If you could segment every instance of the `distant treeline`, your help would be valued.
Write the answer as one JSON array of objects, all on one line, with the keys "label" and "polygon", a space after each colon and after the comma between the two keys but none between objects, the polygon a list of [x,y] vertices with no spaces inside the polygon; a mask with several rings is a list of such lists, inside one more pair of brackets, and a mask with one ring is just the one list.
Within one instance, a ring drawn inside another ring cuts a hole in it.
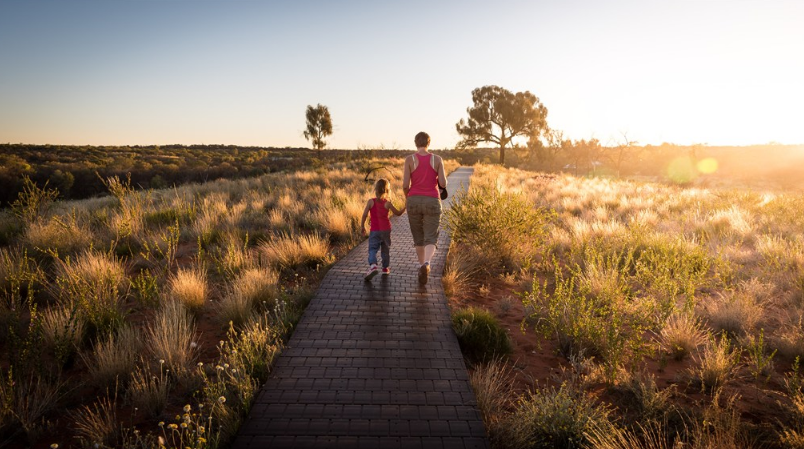
[{"label": "distant treeline", "polygon": [[[6,207],[17,198],[26,175],[39,185],[58,189],[61,199],[82,199],[108,193],[103,180],[113,176],[130,177],[132,185],[141,188],[160,188],[188,183],[255,176],[271,172],[316,168],[324,169],[334,162],[365,159],[367,170],[371,168],[370,159],[379,156],[391,157],[409,154],[412,150],[363,149],[353,150],[313,150],[302,148],[245,147],[229,145],[101,146],[87,146],[0,144],[0,207]],[[548,172],[563,171],[582,176],[646,176],[667,179],[677,176],[674,181],[691,182],[699,177],[728,179],[754,183],[758,180],[784,188],[803,188],[804,182],[801,172],[804,165],[804,146],[774,144],[738,147],[719,147],[703,145],[683,146],[671,144],[638,146],[627,142],[621,145],[605,146],[595,139],[574,141],[559,139],[550,144],[531,148],[509,148],[505,165]],[[478,162],[496,163],[499,149],[480,149],[440,150],[435,152],[468,165]],[[713,157],[718,163],[716,172],[703,174],[696,170],[696,162]]]},{"label": "distant treeline", "polygon": [[[0,207],[4,207],[17,199],[25,174],[41,187],[48,182],[48,187],[58,189],[61,199],[81,199],[108,193],[102,180],[114,176],[125,178],[130,174],[132,185],[144,188],[160,188],[187,183],[202,182],[223,178],[229,179],[255,176],[269,172],[290,171],[313,167],[325,167],[332,162],[362,158],[369,159],[377,153],[373,150],[330,150],[316,151],[303,148],[282,148],[244,147],[228,145],[103,146],[87,146],[0,144]],[[404,151],[382,150],[383,155],[406,154]]]}]

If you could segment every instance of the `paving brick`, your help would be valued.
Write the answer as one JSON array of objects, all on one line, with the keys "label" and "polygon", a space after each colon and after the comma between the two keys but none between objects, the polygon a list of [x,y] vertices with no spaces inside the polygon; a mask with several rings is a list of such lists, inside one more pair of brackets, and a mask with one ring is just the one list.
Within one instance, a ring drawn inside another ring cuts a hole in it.
[{"label": "paving brick", "polygon": [[[456,338],[452,330],[449,312],[439,276],[443,270],[449,237],[443,228],[439,235],[439,248],[431,264],[431,278],[426,286],[418,286],[416,257],[406,216],[393,218],[392,275],[378,276],[369,284],[361,279],[366,267],[367,240],[363,242],[329,269],[285,349],[276,362],[270,377],[263,387],[233,446],[237,448],[265,447],[424,448],[470,447],[487,449],[489,445]],[[460,184],[468,185],[471,169],[461,168],[449,176],[451,195],[458,194]],[[444,203],[448,208],[452,197]]]}]

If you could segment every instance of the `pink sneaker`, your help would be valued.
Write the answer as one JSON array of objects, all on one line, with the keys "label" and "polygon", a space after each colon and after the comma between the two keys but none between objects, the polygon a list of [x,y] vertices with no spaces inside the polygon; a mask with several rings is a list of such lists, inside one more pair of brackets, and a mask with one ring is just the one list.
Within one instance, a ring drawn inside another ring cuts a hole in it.
[{"label": "pink sneaker", "polygon": [[388,267],[382,269],[382,274],[385,275],[389,275],[390,273],[390,268]]},{"label": "pink sneaker", "polygon": [[376,265],[372,265],[364,277],[365,281],[369,281],[379,273],[379,271]]}]

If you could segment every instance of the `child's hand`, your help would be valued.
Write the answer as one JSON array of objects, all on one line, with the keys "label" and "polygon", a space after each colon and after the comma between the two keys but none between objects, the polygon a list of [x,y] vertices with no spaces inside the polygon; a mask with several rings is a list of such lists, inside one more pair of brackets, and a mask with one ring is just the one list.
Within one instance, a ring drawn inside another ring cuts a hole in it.
[{"label": "child's hand", "polygon": [[365,237],[369,236],[368,235],[367,229],[364,226],[362,229],[362,235]]}]

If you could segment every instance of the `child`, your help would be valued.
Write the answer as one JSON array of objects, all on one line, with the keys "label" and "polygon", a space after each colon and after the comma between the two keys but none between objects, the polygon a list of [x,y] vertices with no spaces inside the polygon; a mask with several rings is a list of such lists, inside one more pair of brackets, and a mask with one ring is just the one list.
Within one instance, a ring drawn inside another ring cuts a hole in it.
[{"label": "child", "polygon": [[368,200],[361,219],[361,228],[366,236],[365,221],[370,214],[369,252],[368,260],[370,267],[364,278],[368,281],[378,274],[377,259],[377,251],[381,249],[382,261],[382,275],[390,274],[390,263],[391,227],[389,216],[391,212],[398,216],[405,212],[405,205],[399,210],[387,199],[390,192],[390,182],[386,179],[380,179],[373,185],[376,197]]}]

